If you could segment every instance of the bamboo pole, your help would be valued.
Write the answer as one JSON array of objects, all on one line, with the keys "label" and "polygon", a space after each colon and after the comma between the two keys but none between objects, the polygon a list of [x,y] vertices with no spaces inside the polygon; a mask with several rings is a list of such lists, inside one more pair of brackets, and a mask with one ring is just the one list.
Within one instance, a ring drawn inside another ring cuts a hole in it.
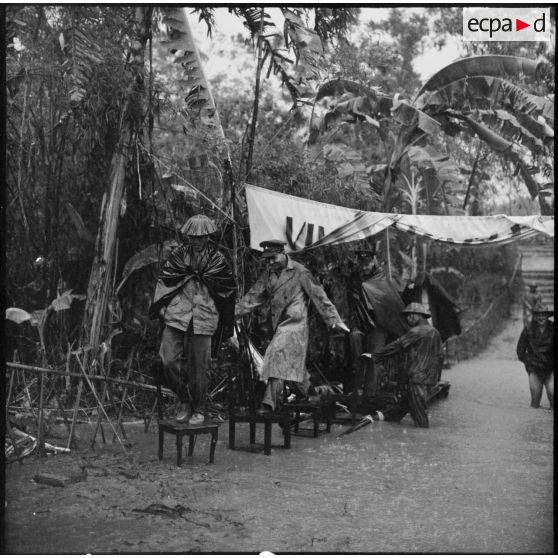
[{"label": "bamboo pole", "polygon": [[392,278],[391,262],[390,249],[390,237],[389,232],[390,228],[388,227],[384,230],[386,230],[386,253],[387,261],[388,275],[388,279],[391,280]]},{"label": "bamboo pole", "polygon": [[19,455],[19,449],[17,446],[15,436],[9,421],[9,412],[8,414],[9,404],[13,388],[14,376],[17,371],[13,370],[10,375],[10,380],[8,394],[6,402],[5,417],[6,431],[12,442],[14,449],[14,453],[16,454],[16,458],[22,463],[22,459]]},{"label": "bamboo pole", "polygon": [[101,423],[102,417],[100,408],[105,406],[103,404],[106,398],[107,388],[107,383],[103,383],[103,391],[102,395],[101,400],[97,400],[97,419],[92,437],[90,446],[93,448],[96,442],[96,437],[100,426],[101,428],[101,432],[103,441],[106,445],[106,440],[104,435],[104,431],[102,429]]},{"label": "bamboo pole", "polygon": [[[81,377],[78,386],[78,390],[75,403],[74,404],[73,415],[67,444],[67,448],[70,449],[73,438],[77,416],[79,409],[79,403],[80,403],[83,386],[83,381]],[[71,374],[69,371],[67,374]]]},{"label": "bamboo pole", "polygon": [[[57,375],[75,377],[83,379],[82,374],[65,371],[45,368],[10,362],[7,362],[6,367],[14,369],[19,369],[37,374],[50,373]],[[104,381],[152,391],[156,391],[157,390],[156,386],[149,384],[144,384],[137,382],[124,380],[117,378],[112,378],[99,375],[89,375],[89,379]],[[170,396],[174,395],[172,391],[162,387],[162,391],[164,395]]]},{"label": "bamboo pole", "polygon": [[[120,427],[125,438],[127,437],[123,429],[122,422],[122,416],[128,387],[125,385],[121,401],[121,403],[117,419],[117,423]],[[131,368],[133,360],[135,353],[135,349],[132,349],[132,353],[130,355],[127,370],[126,380],[128,380],[131,372]],[[113,435],[113,444],[115,440],[115,438]]]},{"label": "bamboo pole", "polygon": [[44,443],[43,420],[44,393],[44,380],[45,376],[41,374],[40,381],[39,399],[38,420],[38,431],[37,435],[38,443],[38,451],[41,456],[46,454]]},{"label": "bamboo pole", "polygon": [[99,398],[94,386],[90,380],[84,367],[81,361],[76,354],[76,359],[81,369],[87,383],[91,391],[99,405],[100,409],[104,415],[108,423],[115,434],[126,456],[128,453],[124,445],[112,423],[109,418]]}]

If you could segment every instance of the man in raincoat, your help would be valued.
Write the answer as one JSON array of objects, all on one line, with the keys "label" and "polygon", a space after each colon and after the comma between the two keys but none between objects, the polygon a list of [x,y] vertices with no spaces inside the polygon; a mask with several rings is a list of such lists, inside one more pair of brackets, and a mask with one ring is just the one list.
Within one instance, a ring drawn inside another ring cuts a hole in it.
[{"label": "man in raincoat", "polygon": [[405,333],[410,328],[401,315],[404,304],[397,291],[385,275],[384,271],[378,264],[375,252],[370,250],[360,250],[355,252],[358,263],[358,271],[351,279],[349,287],[349,323],[351,327],[350,340],[351,361],[354,372],[355,387],[359,393],[362,388],[364,398],[376,396],[378,386],[378,365],[371,360],[359,358],[364,353],[375,353],[381,350],[387,342],[396,338]]},{"label": "man in raincoat", "polygon": [[265,353],[262,368],[262,379],[268,382],[259,414],[275,411],[283,388],[283,381],[294,382],[301,393],[306,394],[309,387],[309,375],[305,365],[308,341],[308,307],[310,299],[328,327],[348,332],[348,328],[342,321],[335,307],[328,298],[321,286],[317,284],[309,271],[301,264],[292,260],[284,251],[285,242],[278,240],[269,240],[259,244],[263,249],[262,257],[266,260],[266,268],[252,287],[237,304],[235,314],[237,318],[249,313],[266,302],[270,301],[273,337]]},{"label": "man in raincoat", "polygon": [[387,345],[380,351],[373,355],[374,361],[379,362],[400,353],[405,353],[405,369],[400,372],[400,399],[398,403],[387,408],[383,412],[385,420],[400,422],[409,411],[416,426],[426,428],[430,427],[427,412],[428,390],[438,382],[443,360],[441,336],[438,331],[428,323],[427,319],[431,316],[422,304],[414,302],[408,305],[402,312],[410,325],[410,329],[400,337]]},{"label": "man in raincoat", "polygon": [[517,355],[519,360],[524,363],[529,379],[529,385],[531,396],[531,407],[539,408],[544,384],[551,408],[553,408],[553,382],[554,360],[554,327],[549,318],[554,313],[546,308],[539,302],[532,309],[532,319],[523,330],[519,338],[517,346]]},{"label": "man in raincoat", "polygon": [[196,215],[187,220],[181,230],[187,240],[173,251],[163,266],[159,275],[150,316],[163,318],[164,326],[159,353],[163,366],[164,383],[175,392],[179,400],[179,406],[175,419],[179,422],[187,422],[193,425],[201,424],[205,421],[204,410],[209,379],[212,337],[220,327],[223,331],[222,339],[232,336],[234,304],[236,289],[232,272],[224,256],[210,244],[210,236],[218,230],[212,220],[203,215]]}]

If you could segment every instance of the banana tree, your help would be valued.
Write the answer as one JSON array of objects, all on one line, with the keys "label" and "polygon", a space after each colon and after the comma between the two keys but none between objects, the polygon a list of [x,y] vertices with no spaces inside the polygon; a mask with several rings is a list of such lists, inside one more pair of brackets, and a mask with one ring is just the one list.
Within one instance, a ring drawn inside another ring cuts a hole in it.
[{"label": "banana tree", "polygon": [[[88,344],[95,349],[99,346],[106,320],[105,316],[115,281],[118,223],[124,200],[126,168],[133,155],[140,149],[141,138],[146,126],[146,92],[144,72],[146,45],[154,30],[154,7],[138,7],[128,55],[130,74],[130,81],[118,141],[112,158],[110,181],[102,203],[101,216],[95,247],[95,256],[89,281],[82,339],[82,345]],[[183,100],[177,108],[184,119],[186,133],[198,139],[204,150],[194,153],[192,158],[210,160],[209,156],[215,152],[224,154],[225,170],[232,186],[232,171],[228,149],[215,104],[183,9],[160,7],[164,28],[161,36],[174,60],[182,70],[181,81]],[[262,38],[262,52],[271,60],[269,70],[278,74],[293,96],[298,96],[301,83],[300,72],[292,74],[288,71],[296,66],[308,69],[314,64],[319,41],[317,33],[306,28],[294,10],[281,9],[285,17],[284,46],[277,47],[277,32]],[[73,80],[73,86],[70,92],[71,101],[77,105],[86,97],[88,82],[92,77],[91,66],[99,63],[99,55],[92,37],[78,30],[75,21],[69,33],[61,37],[60,44],[66,55],[66,70]],[[338,17],[330,9],[315,9],[316,25],[323,37],[332,32],[342,34],[344,17]],[[243,19],[251,33],[255,9],[236,7],[228,10]],[[213,8],[194,8],[201,18],[211,24]],[[206,197],[220,212],[225,201],[218,196]],[[295,61],[288,57],[289,51],[295,54]],[[348,14],[351,10],[338,12]]]},{"label": "banana tree", "polygon": [[[544,199],[542,186],[535,181],[532,172],[539,168],[533,162],[539,162],[548,177],[552,175],[553,131],[554,106],[552,98],[533,95],[509,80],[523,76],[534,82],[548,66],[528,59],[509,56],[477,56],[458,61],[444,68],[425,83],[412,101],[400,100],[397,95],[388,95],[372,88],[346,80],[334,80],[323,85],[315,98],[309,132],[309,145],[314,151],[321,150],[326,159],[329,152],[328,144],[334,143],[340,151],[340,138],[348,126],[356,124],[367,128],[370,135],[379,137],[384,148],[384,161],[367,165],[370,186],[382,200],[376,209],[389,210],[392,205],[392,191],[401,174],[402,165],[416,164],[425,182],[425,187],[460,182],[462,178],[456,165],[452,165],[450,154],[436,146],[435,140],[443,135],[454,136],[464,133],[475,135],[495,152],[514,164],[533,198],[538,197],[543,215],[552,211]],[[543,187],[550,187],[547,179]]]},{"label": "banana tree", "polygon": [[[145,86],[144,71],[144,54],[145,46],[150,35],[153,8],[145,7],[138,7],[128,56],[129,60],[130,78],[118,140],[111,159],[109,184],[103,198],[99,226],[95,244],[94,257],[89,280],[82,334],[82,345],[90,344],[96,351],[100,343],[114,275],[115,261],[117,249],[117,230],[125,189],[126,167],[134,151],[136,136],[142,132],[142,118],[146,111],[143,107]],[[71,100],[77,106],[84,97],[91,73],[88,69],[92,63],[99,63],[94,41],[73,27],[66,38],[63,34],[60,39],[61,46],[67,56],[65,64],[74,81],[74,85],[70,92]]]}]

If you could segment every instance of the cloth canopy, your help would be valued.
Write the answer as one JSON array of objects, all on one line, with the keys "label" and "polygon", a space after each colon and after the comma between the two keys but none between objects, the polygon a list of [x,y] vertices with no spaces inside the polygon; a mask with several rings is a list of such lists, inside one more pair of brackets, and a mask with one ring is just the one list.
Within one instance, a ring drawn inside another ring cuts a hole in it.
[{"label": "cloth canopy", "polygon": [[362,211],[310,200],[246,184],[246,195],[252,248],[260,251],[259,242],[271,239],[284,239],[287,243],[284,249],[288,252],[296,252],[322,246],[361,240],[378,233],[391,226],[399,230],[447,243],[466,245],[501,244],[529,237],[541,233],[554,237],[554,217],[537,215],[525,216],[459,216],[413,215]]}]

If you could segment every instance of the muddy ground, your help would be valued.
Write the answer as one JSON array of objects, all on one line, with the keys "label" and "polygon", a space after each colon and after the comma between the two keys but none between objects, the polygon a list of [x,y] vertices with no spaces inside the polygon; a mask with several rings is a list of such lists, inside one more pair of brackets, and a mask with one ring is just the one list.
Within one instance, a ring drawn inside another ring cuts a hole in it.
[{"label": "muddy ground", "polygon": [[[553,414],[544,398],[545,409],[530,409],[526,374],[514,355],[521,324],[517,317],[509,322],[481,356],[444,371],[443,378],[452,383],[448,398],[435,401],[430,409],[431,429],[416,429],[408,416],[401,424],[375,423],[348,436],[336,438],[347,426],[335,425],[331,433],[319,437],[293,436],[291,450],[283,450],[280,429],[274,425],[272,456],[263,455],[263,432],[257,431],[257,446],[248,445],[248,425],[237,427],[237,451],[228,450],[228,424],[221,426],[214,465],[208,465],[208,437],[199,437],[193,457],[186,457],[182,468],[177,468],[174,442],[167,437],[163,462],[157,460],[157,439],[154,425],[146,434],[141,424],[127,427],[132,445],[127,459],[117,444],[100,445],[94,450],[41,458],[31,457],[6,467],[5,552],[21,554],[98,553],[256,553],[267,550],[277,553],[552,553],[554,549],[553,525]],[[88,479],[62,488],[37,484],[32,480],[35,473],[74,473],[84,469]]]}]

